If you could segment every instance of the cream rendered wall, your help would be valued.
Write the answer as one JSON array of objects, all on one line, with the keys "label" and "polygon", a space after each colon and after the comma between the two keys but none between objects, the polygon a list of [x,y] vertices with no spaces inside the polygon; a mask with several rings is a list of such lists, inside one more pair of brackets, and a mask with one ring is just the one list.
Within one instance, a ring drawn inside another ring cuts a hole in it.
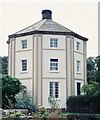
[{"label": "cream rendered wall", "polygon": [[[32,49],[32,45],[33,37],[32,35],[28,36],[18,37],[16,39],[16,52],[19,51],[31,50]],[[26,49],[22,49],[21,42],[23,40],[27,40],[27,48]]]},{"label": "cream rendered wall", "polygon": [[29,94],[32,95],[32,79],[26,79],[24,80],[20,80],[22,84],[26,86]]},{"label": "cream rendered wall", "polygon": [[[55,35],[43,35],[43,39],[42,37],[43,43],[42,42],[43,48],[42,50],[44,52],[42,53],[43,55],[43,70],[42,68],[43,74],[43,78],[53,77],[60,78],[58,77],[63,78],[67,77],[66,76],[66,70],[65,72],[66,68],[66,60],[65,45],[65,36]],[[50,69],[50,58],[57,58],[58,60],[58,72],[51,72]],[[50,38],[58,38],[58,47],[56,48],[50,48]]]},{"label": "cream rendered wall", "polygon": [[67,36],[66,45],[67,50],[66,51],[66,73],[67,79],[66,77],[67,83],[67,89],[66,87],[67,91],[66,89],[67,94],[67,98],[68,97],[75,94],[75,88],[74,73],[74,47],[73,49],[74,44],[73,37],[71,36]]},{"label": "cream rendered wall", "polygon": [[8,48],[8,57],[9,55],[8,62],[8,74],[13,77],[15,76],[15,67],[14,69],[15,63],[15,39],[13,38],[11,38],[10,41]]},{"label": "cream rendered wall", "polygon": [[[78,53],[74,53],[74,59],[75,73],[75,79],[84,79],[84,63],[83,58],[84,56],[83,55]],[[81,61],[80,62],[80,72],[77,72],[77,60]]]},{"label": "cream rendered wall", "polygon": [[[43,35],[42,37],[43,41],[43,45],[42,43],[43,47],[43,49],[65,49],[66,43],[65,39],[66,41],[66,36],[64,35]],[[50,38],[58,38],[58,47],[56,48],[50,48]]]},{"label": "cream rendered wall", "polygon": [[11,52],[12,56],[12,60],[11,65],[12,63],[12,69],[11,67],[12,71],[11,76],[14,77],[15,77],[15,40],[12,40],[12,48]]},{"label": "cream rendered wall", "polygon": [[[55,50],[43,50],[43,70],[42,68],[43,72],[43,78],[53,78],[51,77],[56,78],[65,78],[66,76],[66,66],[65,55],[65,51],[58,50],[54,51]],[[59,71],[55,72],[50,71],[50,58],[57,58],[58,60],[58,70]]]},{"label": "cream rendered wall", "polygon": [[[15,77],[19,79],[23,85],[25,85],[27,88],[29,93],[30,92],[32,95],[32,48],[33,36],[26,36],[22,37],[18,37],[16,38],[15,53]],[[21,60],[24,60],[22,59],[27,59],[27,71],[24,71],[24,73],[21,69]],[[21,40],[27,40],[27,48],[26,49],[22,49],[21,42],[22,44]]]},{"label": "cream rendered wall", "polygon": [[[32,78],[32,51],[26,51],[22,52],[17,52],[16,54],[15,67],[15,77],[20,78],[18,79],[23,79]],[[21,60],[24,60],[22,59],[27,59],[27,71],[22,71],[21,68]]]},{"label": "cream rendered wall", "polygon": [[[49,92],[49,82],[59,82],[59,86],[60,90],[59,92],[60,96],[59,100],[57,100],[57,104],[58,103],[60,108],[66,108],[66,36],[62,35],[43,35],[42,38],[43,42],[42,40],[42,67],[43,65],[42,70],[42,79],[43,77],[42,82],[42,104],[47,108],[51,107],[50,106],[48,102]],[[55,72],[50,71],[50,58],[57,58],[58,60],[58,70],[59,71]],[[58,47],[56,48],[50,48],[50,38],[58,38]]]},{"label": "cream rendered wall", "polygon": [[[85,81],[86,77],[85,79],[86,74],[85,67],[86,69],[85,64],[86,64],[85,60],[86,58],[85,57],[86,53],[83,52],[85,52],[84,49],[84,42],[82,40],[75,38],[74,39],[74,69],[75,67],[74,71],[75,70],[74,74],[75,72],[75,95],[77,95],[77,82],[81,83],[81,89],[82,87],[85,83],[86,79]],[[80,62],[80,72],[77,72],[77,60],[81,61]],[[81,50],[77,51],[77,47],[75,46],[77,46],[77,42],[80,42],[80,49]]]},{"label": "cream rendered wall", "polygon": [[[74,39],[74,61],[75,75],[75,79],[84,79],[84,59],[83,56],[84,58],[83,47],[83,41],[79,39],[75,38]],[[81,61],[80,62],[80,72],[77,72],[77,60]],[[80,48],[78,52],[76,48],[77,48],[76,45],[77,47],[77,42],[81,43],[80,44]]]},{"label": "cream rendered wall", "polygon": [[[83,52],[83,41],[82,40],[75,37],[74,38],[74,51],[75,51],[82,54]],[[81,50],[77,51],[76,43],[79,42],[80,44],[80,49]]]},{"label": "cream rendered wall", "polygon": [[11,56],[12,58],[11,49],[12,49],[11,46],[11,41],[8,46],[8,57],[9,55],[8,60],[8,74],[11,75]]},{"label": "cream rendered wall", "polygon": [[50,104],[48,103],[49,91],[49,82],[59,82],[59,91],[60,95],[59,93],[60,96],[58,100],[57,99],[57,104],[59,104],[58,108],[59,107],[62,108],[66,108],[66,80],[65,79],[61,79],[57,78],[59,79],[43,79],[43,85],[42,90],[43,88],[43,95],[42,93],[43,99],[42,97],[43,105],[44,106],[47,108],[50,108]]}]

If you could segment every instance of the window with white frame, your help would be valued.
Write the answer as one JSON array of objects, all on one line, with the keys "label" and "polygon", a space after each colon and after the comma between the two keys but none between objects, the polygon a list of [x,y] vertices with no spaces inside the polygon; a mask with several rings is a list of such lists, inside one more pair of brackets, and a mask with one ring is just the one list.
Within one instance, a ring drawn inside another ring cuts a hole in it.
[{"label": "window with white frame", "polygon": [[77,60],[77,72],[80,72],[80,62],[81,61]]},{"label": "window with white frame", "polygon": [[22,66],[22,71],[27,71],[27,59],[23,59],[25,60],[21,60],[21,66],[22,64],[21,68]]},{"label": "window with white frame", "polygon": [[55,98],[59,98],[59,82],[50,82],[49,87],[49,96]]},{"label": "window with white frame", "polygon": [[50,59],[50,71],[58,71],[58,59]]},{"label": "window with white frame", "polygon": [[56,38],[50,38],[50,47],[58,47],[58,39]]},{"label": "window with white frame", "polygon": [[22,43],[22,49],[28,48],[27,47],[27,40],[23,40],[21,41]]},{"label": "window with white frame", "polygon": [[80,42],[77,42],[76,47],[77,51],[81,50],[80,49]]}]

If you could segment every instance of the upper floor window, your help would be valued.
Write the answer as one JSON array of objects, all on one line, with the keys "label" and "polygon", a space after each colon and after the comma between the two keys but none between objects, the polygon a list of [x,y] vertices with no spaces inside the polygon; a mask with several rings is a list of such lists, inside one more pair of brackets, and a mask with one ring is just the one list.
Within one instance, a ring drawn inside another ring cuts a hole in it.
[{"label": "upper floor window", "polygon": [[59,98],[59,82],[50,82],[49,91],[49,96],[55,98]]},{"label": "upper floor window", "polygon": [[58,59],[50,59],[50,70],[53,71],[58,71]]},{"label": "upper floor window", "polygon": [[50,47],[58,47],[58,39],[56,38],[50,38]]},{"label": "upper floor window", "polygon": [[25,60],[21,60],[22,67],[22,71],[27,71],[27,59],[23,59]]},{"label": "upper floor window", "polygon": [[27,40],[22,40],[22,49],[23,49],[27,48]]},{"label": "upper floor window", "polygon": [[77,60],[77,72],[80,72],[80,62],[81,61]]},{"label": "upper floor window", "polygon": [[80,42],[77,42],[77,43],[76,47],[79,52],[80,49]]}]

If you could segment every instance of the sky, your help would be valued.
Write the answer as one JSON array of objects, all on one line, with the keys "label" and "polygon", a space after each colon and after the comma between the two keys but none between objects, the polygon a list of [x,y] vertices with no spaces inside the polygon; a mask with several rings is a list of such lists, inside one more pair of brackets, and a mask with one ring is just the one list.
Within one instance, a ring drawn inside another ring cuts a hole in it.
[{"label": "sky", "polygon": [[67,1],[63,0],[39,0],[1,0],[0,3],[0,46],[0,56],[7,56],[8,54],[8,46],[6,42],[8,39],[8,35],[12,34],[39,21],[42,19],[42,15],[41,14],[42,10],[46,9],[50,9],[52,12],[52,20],[56,22],[81,35],[89,39],[87,43],[87,57],[93,56],[97,56],[98,54],[98,0],[65,0]]}]

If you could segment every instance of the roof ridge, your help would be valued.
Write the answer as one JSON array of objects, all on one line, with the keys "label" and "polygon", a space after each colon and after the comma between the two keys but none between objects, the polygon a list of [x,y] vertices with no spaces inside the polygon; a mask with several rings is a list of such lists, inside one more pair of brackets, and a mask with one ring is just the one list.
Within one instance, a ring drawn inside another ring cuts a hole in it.
[{"label": "roof ridge", "polygon": [[33,26],[33,25],[37,24],[43,20],[41,20],[29,26],[24,28],[25,29],[19,30],[19,31],[14,33],[14,34],[18,34],[17,33],[22,31],[28,28]]},{"label": "roof ridge", "polygon": [[41,29],[41,28],[47,20],[48,19],[44,19],[44,21],[42,25],[40,26],[38,30]]},{"label": "roof ridge", "polygon": [[52,21],[62,27],[63,27],[71,32],[73,32],[73,31],[60,24],[52,20]]}]

